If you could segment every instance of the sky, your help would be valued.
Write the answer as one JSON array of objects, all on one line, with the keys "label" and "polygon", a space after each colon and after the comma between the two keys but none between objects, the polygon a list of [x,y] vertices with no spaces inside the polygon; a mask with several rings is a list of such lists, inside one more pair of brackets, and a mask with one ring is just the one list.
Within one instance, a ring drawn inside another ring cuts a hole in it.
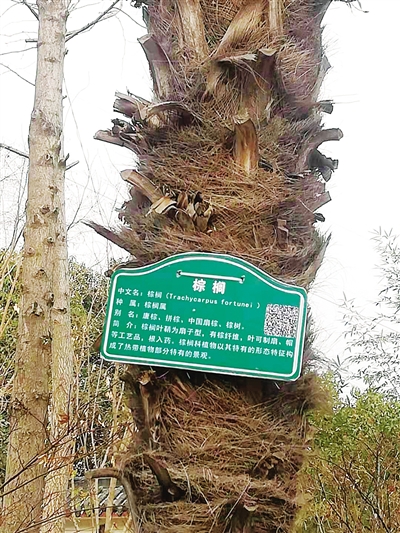
[{"label": "sky", "polygon": [[339,168],[327,186],[333,200],[322,209],[327,221],[319,227],[332,235],[332,240],[312,291],[310,298],[321,348],[332,355],[341,353],[344,342],[341,325],[341,304],[345,298],[354,300],[367,315],[372,312],[379,290],[380,273],[377,267],[379,260],[371,238],[379,228],[400,233],[398,201],[400,195],[399,170],[392,157],[398,152],[397,127],[400,121],[400,108],[395,104],[399,88],[399,77],[395,67],[398,44],[398,22],[400,18],[400,2],[396,0],[364,0],[362,4],[365,14],[334,2],[325,19],[325,40],[327,55],[332,66],[323,88],[323,96],[337,102],[333,114],[325,117],[326,127],[341,127],[345,137],[338,143],[323,144],[322,151],[339,159]]},{"label": "sky", "polygon": [[[345,346],[341,307],[344,297],[355,300],[366,313],[371,311],[379,289],[378,257],[373,247],[372,233],[380,228],[400,233],[398,207],[400,188],[396,161],[400,107],[397,102],[399,83],[397,71],[398,25],[400,18],[400,0],[361,0],[365,13],[336,1],[331,5],[324,21],[324,45],[332,67],[326,78],[321,97],[335,100],[334,114],[324,116],[325,127],[341,127],[345,137],[338,143],[325,143],[321,150],[327,155],[339,159],[339,167],[327,186],[333,200],[321,209],[327,220],[318,227],[323,233],[332,233],[331,244],[309,296],[317,331],[317,347],[332,358],[342,354]],[[65,151],[70,154],[70,162],[79,160],[79,164],[67,172],[67,207],[70,253],[85,264],[105,270],[108,261],[124,257],[124,251],[110,245],[81,223],[85,218],[112,225],[116,220],[115,210],[127,197],[126,186],[118,175],[120,170],[134,167],[134,157],[129,151],[93,140],[94,132],[110,126],[115,91],[130,92],[151,99],[150,78],[146,60],[137,39],[146,32],[138,10],[134,10],[124,1],[123,13],[68,41],[65,74]],[[24,42],[36,35],[36,20],[26,7],[9,0],[0,1],[0,142],[28,152],[27,136],[34,92],[35,60],[34,44]],[[0,236],[2,245],[11,239],[16,202],[24,189],[26,165],[20,157],[0,149]],[[109,6],[110,1],[93,2],[78,0],[68,22],[68,30],[79,28]]]}]

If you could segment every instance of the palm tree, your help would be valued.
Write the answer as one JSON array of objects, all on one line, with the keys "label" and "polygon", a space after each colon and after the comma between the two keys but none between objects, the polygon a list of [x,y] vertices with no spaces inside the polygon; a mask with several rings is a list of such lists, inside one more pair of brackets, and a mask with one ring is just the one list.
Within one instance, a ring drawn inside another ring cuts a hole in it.
[{"label": "palm tree", "polygon": [[[318,151],[323,142],[342,138],[340,129],[322,129],[322,112],[332,113],[332,101],[317,101],[321,83],[330,66],[321,43],[321,22],[331,0],[160,0],[135,4],[142,7],[149,34],[139,39],[149,63],[153,81],[154,103],[137,96],[117,93],[113,109],[126,117],[113,119],[113,129],[97,132],[95,138],[129,148],[137,155],[137,169],[122,171],[122,177],[130,186],[130,197],[120,210],[121,227],[114,231],[90,222],[94,229],[132,254],[133,265],[142,266],[179,252],[208,251],[231,254],[251,262],[276,278],[309,288],[321,263],[328,241],[315,228],[316,222],[325,220],[317,210],[331,199],[325,185],[338,163]],[[148,532],[244,533],[290,531],[300,502],[296,487],[296,476],[303,463],[310,440],[305,413],[316,403],[320,391],[312,374],[306,372],[295,384],[176,371],[151,370],[130,366],[122,377],[127,386],[134,425],[128,452],[119,459],[118,468],[88,473],[88,478],[106,474],[120,477],[127,493],[134,530]],[[304,359],[306,363],[313,357],[308,335]]]}]

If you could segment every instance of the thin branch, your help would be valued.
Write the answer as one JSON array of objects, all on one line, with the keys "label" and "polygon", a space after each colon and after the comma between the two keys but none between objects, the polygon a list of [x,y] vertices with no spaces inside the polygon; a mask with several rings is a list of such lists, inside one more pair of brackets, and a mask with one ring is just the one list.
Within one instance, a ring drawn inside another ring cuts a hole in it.
[{"label": "thin branch", "polygon": [[[351,473],[350,469],[344,469],[346,475],[355,488],[359,495],[366,504],[369,505],[372,511],[378,519],[384,529],[387,533],[391,533],[389,528],[386,524],[381,514],[381,510],[378,503],[377,505],[372,501],[368,494],[363,491],[358,482]],[[343,451],[342,454],[343,456]]]},{"label": "thin branch", "polygon": [[66,170],[65,168],[66,171],[74,167],[79,164],[79,161],[75,161],[66,166]]},{"label": "thin branch", "polygon": [[379,503],[377,507],[369,496],[365,494],[363,490],[360,486],[358,482],[354,477],[351,472],[352,460],[350,462],[350,466],[346,463],[346,459],[342,450],[342,458],[343,466],[337,462],[324,458],[323,459],[327,464],[331,465],[341,471],[344,475],[350,482],[357,492],[361,498],[370,508],[376,517],[380,522],[382,526],[387,533],[391,533],[390,529],[386,524],[380,513]]},{"label": "thin branch", "polygon": [[[362,7],[361,1],[359,0],[338,0],[348,5],[348,7],[357,9],[363,13],[369,13],[369,12],[364,10]],[[355,6],[351,5],[355,2],[357,3],[357,6]]]},{"label": "thin branch", "polygon": [[19,50],[13,50],[6,52],[2,52],[1,51],[0,56],[10,55],[13,54],[22,53],[31,50],[37,49],[37,46],[33,46],[25,49]]},{"label": "thin branch", "polygon": [[12,69],[8,66],[2,63],[0,63],[0,67],[1,66],[7,69],[11,72],[15,74],[17,76],[24,81],[33,86],[35,86],[36,85],[32,82],[28,80],[22,76],[17,72]]},{"label": "thin branch", "polygon": [[111,468],[101,468],[93,470],[90,470],[85,473],[85,477],[90,481],[94,479],[109,477],[117,478],[119,481],[123,474],[119,469],[109,467]]},{"label": "thin branch", "polygon": [[354,533],[348,522],[348,518],[343,518],[331,500],[328,496],[325,490],[325,487],[321,479],[322,475],[318,474],[318,479],[320,486],[322,492],[325,499],[325,500],[333,512],[334,512],[340,523],[346,527],[350,533]]},{"label": "thin branch", "polygon": [[[28,154],[10,146],[0,143],[0,147],[18,155],[24,158],[29,159],[29,155]],[[66,166],[66,171],[74,167],[78,164],[79,164],[79,161],[75,161]]]},{"label": "thin branch", "polygon": [[27,7],[31,12],[37,20],[39,20],[39,16],[38,14],[30,4],[25,0],[21,0],[21,3]]},{"label": "thin branch", "polygon": [[2,498],[9,494],[10,494],[36,480],[39,479],[52,472],[56,472],[64,466],[56,466],[47,470],[47,472],[42,472],[10,489],[4,490],[6,486],[10,485],[14,480],[18,479],[19,476],[38,464],[37,462],[41,460],[50,455],[50,454],[56,447],[60,445],[65,437],[68,433],[68,431],[55,440],[40,453],[38,453],[34,456],[17,472],[12,476],[3,482],[0,486],[0,491]]},{"label": "thin branch", "polygon": [[120,0],[114,0],[112,4],[102,13],[95,19],[78,30],[76,30],[68,34],[67,33],[66,42],[68,41],[79,34],[91,28],[100,21],[108,14],[110,13],[110,12]]},{"label": "thin branch", "polygon": [[117,10],[121,13],[125,15],[133,22],[141,28],[147,31],[147,27],[138,23],[135,19],[122,9],[121,8],[117,8]]},{"label": "thin branch", "polygon": [[29,155],[28,154],[10,146],[0,143],[0,148],[1,148],[5,149],[22,157],[29,159]]}]

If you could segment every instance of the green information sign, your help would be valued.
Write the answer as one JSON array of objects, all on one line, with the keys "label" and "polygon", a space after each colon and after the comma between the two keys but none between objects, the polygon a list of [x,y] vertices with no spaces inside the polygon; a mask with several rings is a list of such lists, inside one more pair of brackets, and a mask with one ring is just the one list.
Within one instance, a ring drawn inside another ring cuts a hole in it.
[{"label": "green information sign", "polygon": [[282,380],[296,380],[300,375],[306,316],[306,293],[304,289],[280,282],[243,260],[231,256],[207,253],[188,253],[176,255],[146,267],[118,270],[112,275],[101,353],[106,360],[264,378]]}]

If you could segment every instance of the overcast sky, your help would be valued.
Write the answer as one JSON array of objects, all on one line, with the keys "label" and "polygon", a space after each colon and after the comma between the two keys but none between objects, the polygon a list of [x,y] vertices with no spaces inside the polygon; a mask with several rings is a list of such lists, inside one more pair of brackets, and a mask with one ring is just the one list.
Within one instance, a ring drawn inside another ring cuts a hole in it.
[{"label": "overcast sky", "polygon": [[[361,5],[370,13],[364,14],[334,2],[326,17],[325,42],[329,59],[333,67],[327,76],[323,96],[336,100],[337,104],[333,114],[324,119],[328,127],[338,126],[344,131],[344,138],[338,143],[330,143],[329,153],[339,159],[339,168],[327,186],[333,200],[322,209],[327,221],[320,228],[332,233],[332,241],[312,292],[312,304],[321,346],[331,354],[340,353],[343,345],[340,323],[340,305],[345,294],[348,299],[355,298],[360,307],[371,313],[378,291],[379,272],[375,269],[379,260],[370,241],[374,231],[383,228],[400,234],[399,215],[399,168],[394,162],[394,155],[398,153],[398,139],[397,128],[400,121],[400,111],[396,101],[399,90],[399,77],[397,69],[398,25],[400,18],[400,0],[364,0]],[[328,152],[328,145],[324,145],[322,150]]]},{"label": "overcast sky", "polygon": [[[336,101],[334,113],[323,117],[327,127],[341,127],[345,136],[340,142],[323,145],[322,152],[339,159],[339,168],[327,186],[333,201],[322,208],[327,221],[319,226],[321,231],[333,234],[325,262],[312,289],[311,300],[318,333],[318,346],[332,357],[342,352],[344,347],[340,306],[344,296],[355,299],[366,311],[378,292],[376,265],[378,261],[371,239],[373,231],[380,227],[400,233],[398,209],[400,186],[397,166],[399,110],[397,99],[399,85],[397,69],[398,25],[400,18],[400,0],[362,0],[366,14],[335,1],[325,17],[324,40],[328,57],[332,66],[323,88],[323,97]],[[104,264],[112,257],[122,257],[124,252],[112,247],[79,222],[83,218],[106,223],[115,221],[114,206],[120,204],[127,195],[125,186],[117,172],[134,165],[132,153],[92,139],[96,130],[109,128],[115,91],[129,91],[145,97],[151,98],[150,82],[147,64],[137,40],[145,31],[139,15],[124,1],[123,6],[127,13],[101,23],[92,30],[69,41],[65,75],[65,145],[71,161],[81,161],[67,176],[68,218],[74,225],[70,235],[70,252],[89,265]],[[27,137],[34,88],[15,74],[10,69],[32,83],[35,75],[35,46],[24,41],[36,36],[36,21],[26,7],[17,5],[11,0],[0,0],[0,142],[27,151]],[[22,164],[21,158],[0,151],[0,231],[7,240],[11,237],[12,219],[21,176],[12,180],[11,173]],[[68,22],[70,30],[80,27],[106,8],[111,1],[103,1],[95,3],[80,1]]]}]

